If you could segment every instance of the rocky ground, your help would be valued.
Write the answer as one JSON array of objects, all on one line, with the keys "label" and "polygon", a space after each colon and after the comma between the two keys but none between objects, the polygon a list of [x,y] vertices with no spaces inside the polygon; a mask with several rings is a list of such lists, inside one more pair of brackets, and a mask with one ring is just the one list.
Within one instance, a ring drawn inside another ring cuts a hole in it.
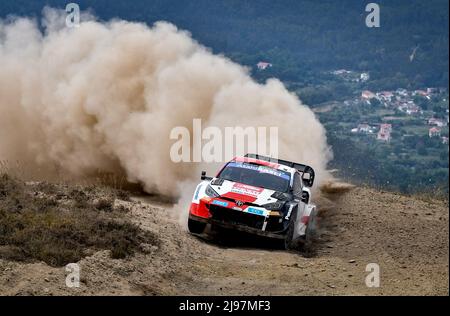
[{"label": "rocky ground", "polygon": [[[125,215],[139,227],[157,237],[158,241],[140,246],[141,250],[124,259],[111,259],[111,250],[99,249],[88,254],[78,262],[81,269],[80,288],[70,288],[66,286],[66,272],[63,266],[51,266],[41,261],[24,262],[0,259],[0,294],[5,295],[449,295],[448,260],[449,212],[447,203],[439,201],[424,201],[416,198],[364,188],[356,188],[348,192],[326,193],[318,200],[321,211],[321,235],[312,254],[308,256],[287,252],[270,242],[241,236],[221,240],[191,236],[169,215],[171,205],[154,201],[144,196],[137,196],[128,201],[116,198],[115,204],[131,210]],[[367,287],[365,281],[367,274],[366,265],[375,262],[380,268],[380,288]]]}]

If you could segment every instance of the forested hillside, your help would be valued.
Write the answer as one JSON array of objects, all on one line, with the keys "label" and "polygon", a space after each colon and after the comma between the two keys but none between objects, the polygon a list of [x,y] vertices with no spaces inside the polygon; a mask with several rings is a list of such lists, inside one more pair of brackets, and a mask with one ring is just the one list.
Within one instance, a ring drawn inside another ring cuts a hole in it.
[{"label": "forested hillside", "polygon": [[[370,72],[372,80],[370,84],[373,89],[393,89],[402,86],[406,88],[417,88],[425,86],[448,86],[448,4],[446,0],[385,0],[375,1],[381,6],[381,28],[367,28],[365,24],[365,5],[371,1],[339,0],[288,0],[279,1],[263,0],[227,0],[219,1],[197,0],[141,0],[137,1],[119,0],[78,0],[81,10],[90,9],[101,19],[119,18],[150,23],[160,20],[171,21],[181,28],[189,30],[197,40],[219,53],[223,53],[239,62],[254,66],[259,60],[266,60],[275,65],[268,72],[254,74],[260,79],[275,76],[287,81],[293,81],[300,86],[319,82],[324,79],[319,75],[321,71],[343,68]],[[14,0],[2,0],[0,6],[0,16],[4,17],[10,14],[39,16],[44,5],[64,8],[69,1],[53,0],[40,1]],[[409,57],[417,46],[416,53],[412,63]]]},{"label": "forested hillside", "polygon": [[[447,0],[278,0],[95,0],[72,0],[104,22],[114,18],[143,22],[149,25],[161,20],[172,22],[181,29],[189,31],[198,42],[210,48],[214,53],[224,55],[241,64],[246,65],[254,78],[261,82],[273,76],[282,80],[289,90],[299,96],[303,103],[313,108],[327,132],[328,142],[335,154],[329,167],[339,169],[341,176],[351,180],[408,193],[431,191],[446,195],[448,191],[448,142],[449,21],[449,5]],[[0,19],[7,19],[11,16],[33,16],[39,21],[45,6],[64,9],[69,0],[0,0]],[[381,24],[379,28],[368,28],[365,23],[368,13],[364,10],[369,2],[376,2],[380,7]],[[389,124],[393,134],[384,140],[379,138],[378,132],[384,124]],[[271,63],[271,67],[261,70],[256,65],[261,62]]]}]

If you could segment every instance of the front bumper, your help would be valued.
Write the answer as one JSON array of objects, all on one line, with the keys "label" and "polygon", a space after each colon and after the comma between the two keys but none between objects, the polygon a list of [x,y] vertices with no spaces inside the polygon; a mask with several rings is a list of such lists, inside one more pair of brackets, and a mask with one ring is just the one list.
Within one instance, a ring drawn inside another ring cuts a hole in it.
[{"label": "front bumper", "polygon": [[235,223],[231,223],[216,219],[212,217],[207,218],[194,215],[190,213],[189,219],[209,224],[232,230],[239,231],[251,234],[269,238],[278,239],[284,239],[287,231],[279,232],[275,232],[265,231],[260,229],[247,226]]}]

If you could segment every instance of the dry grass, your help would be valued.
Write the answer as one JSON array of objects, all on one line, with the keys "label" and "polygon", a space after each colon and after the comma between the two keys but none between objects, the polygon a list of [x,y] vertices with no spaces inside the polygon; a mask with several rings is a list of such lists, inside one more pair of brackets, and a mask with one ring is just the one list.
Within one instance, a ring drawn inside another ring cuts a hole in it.
[{"label": "dry grass", "polygon": [[116,206],[115,199],[129,200],[128,194],[123,191],[93,186],[76,186],[41,183],[26,184],[3,173],[0,177],[0,258],[23,261],[43,261],[52,266],[61,266],[71,262],[76,262],[93,251],[103,249],[110,249],[112,258],[124,258],[131,255],[140,250],[140,244],[158,244],[158,238],[149,232],[143,231],[127,219],[125,207]]},{"label": "dry grass", "polygon": [[442,187],[432,187],[427,190],[423,190],[412,195],[413,196],[425,202],[432,202],[441,201],[445,202],[449,205],[449,199],[448,188]]}]

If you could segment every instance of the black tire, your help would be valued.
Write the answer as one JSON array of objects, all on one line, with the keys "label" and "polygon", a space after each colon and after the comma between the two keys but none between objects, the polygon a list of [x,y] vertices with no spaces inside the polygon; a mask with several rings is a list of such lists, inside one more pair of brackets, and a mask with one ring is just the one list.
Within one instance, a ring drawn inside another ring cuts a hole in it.
[{"label": "black tire", "polygon": [[300,245],[299,240],[295,240],[293,239],[294,235],[295,225],[295,221],[297,217],[297,211],[295,210],[291,215],[289,224],[287,232],[284,241],[284,246],[286,250],[298,250],[300,249]]},{"label": "black tire", "polygon": [[302,251],[306,254],[311,254],[313,251],[313,246],[315,242],[317,239],[317,214],[315,210],[313,210],[310,215],[310,217],[306,230],[305,239],[303,244]]},{"label": "black tire", "polygon": [[310,215],[310,217],[306,230],[306,242],[313,242],[317,237],[317,214],[315,210],[313,210]]},{"label": "black tire", "polygon": [[190,233],[198,234],[202,234],[204,231],[206,227],[206,223],[205,223],[191,219],[188,219],[188,228]]}]

